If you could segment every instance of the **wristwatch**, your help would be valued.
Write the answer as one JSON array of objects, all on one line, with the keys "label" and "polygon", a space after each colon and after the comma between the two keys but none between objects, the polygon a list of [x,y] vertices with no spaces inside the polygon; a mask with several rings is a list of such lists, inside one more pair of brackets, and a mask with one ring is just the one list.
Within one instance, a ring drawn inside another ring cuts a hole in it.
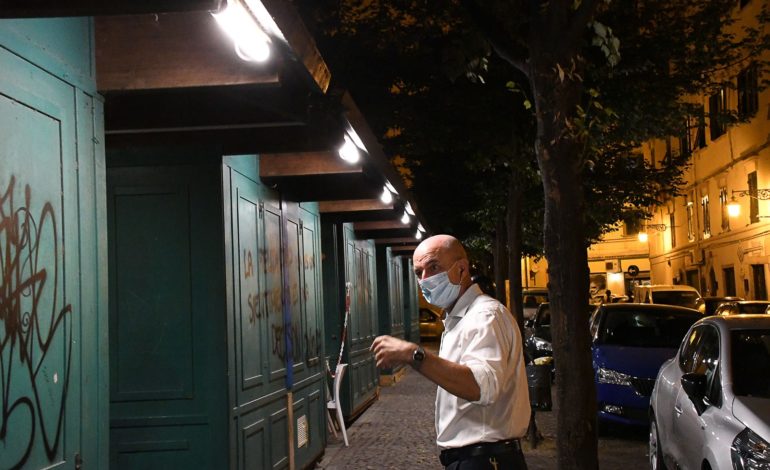
[{"label": "wristwatch", "polygon": [[413,360],[412,365],[414,368],[419,369],[422,364],[425,357],[425,351],[423,347],[418,345],[414,351],[412,357]]}]

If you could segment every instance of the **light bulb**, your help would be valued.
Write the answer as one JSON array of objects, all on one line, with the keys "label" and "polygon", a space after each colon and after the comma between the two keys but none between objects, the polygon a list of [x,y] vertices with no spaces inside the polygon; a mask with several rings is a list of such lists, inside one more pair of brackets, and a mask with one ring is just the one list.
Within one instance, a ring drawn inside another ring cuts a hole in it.
[{"label": "light bulb", "polygon": [[393,196],[391,192],[389,191],[387,187],[384,187],[383,190],[382,194],[380,198],[381,200],[384,204],[388,204],[392,202],[393,200]]},{"label": "light bulb", "polygon": [[344,142],[338,151],[340,158],[351,163],[357,163],[360,157],[360,153],[358,149],[351,139],[345,134]]}]

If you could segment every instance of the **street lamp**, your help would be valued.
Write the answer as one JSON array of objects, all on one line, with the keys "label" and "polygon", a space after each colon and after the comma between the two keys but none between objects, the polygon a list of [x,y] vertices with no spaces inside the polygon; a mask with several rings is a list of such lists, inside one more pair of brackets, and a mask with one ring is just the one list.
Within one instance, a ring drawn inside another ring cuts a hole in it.
[{"label": "street lamp", "polygon": [[644,225],[644,230],[639,232],[637,236],[640,242],[644,243],[648,241],[648,237],[647,230],[654,230],[659,232],[663,232],[667,229],[668,225],[660,223],[662,224],[648,224]]},{"label": "street lamp", "polygon": [[[732,190],[731,194],[732,194],[731,200],[727,205],[727,209],[729,217],[736,217],[740,215],[740,205],[735,196],[742,197],[748,196],[758,200],[770,200],[770,189],[766,189],[746,190],[742,189],[740,190]],[[757,216],[761,218],[765,216]]]}]

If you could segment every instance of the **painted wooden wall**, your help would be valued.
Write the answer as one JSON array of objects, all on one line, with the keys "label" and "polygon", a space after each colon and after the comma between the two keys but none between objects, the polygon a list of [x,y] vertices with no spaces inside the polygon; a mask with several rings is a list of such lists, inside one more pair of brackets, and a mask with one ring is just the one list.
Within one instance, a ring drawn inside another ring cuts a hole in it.
[{"label": "painted wooden wall", "polygon": [[378,293],[376,278],[376,263],[374,242],[370,240],[356,240],[352,224],[322,222],[322,237],[326,338],[326,344],[330,366],[333,371],[338,360],[345,316],[346,285],[350,288],[350,314],[345,338],[343,361],[350,365],[343,381],[341,398],[344,417],[350,419],[361,413],[376,397],[378,378],[377,369],[369,349],[378,329],[377,305]]},{"label": "painted wooden wall", "polygon": [[404,271],[403,272],[404,296],[403,300],[404,322],[404,326],[406,334],[406,339],[416,343],[420,343],[419,318],[419,307],[418,286],[416,277],[414,273],[414,265],[411,256],[403,258]]},{"label": "painted wooden wall", "polygon": [[221,469],[227,460],[227,376],[225,310],[225,293],[220,169],[215,154],[186,149],[156,149],[144,152],[135,151],[120,153],[108,150],[108,189],[110,293],[110,469],[182,468]]},{"label": "painted wooden wall", "polygon": [[93,27],[88,19],[48,19],[44,20],[0,20],[0,261],[2,276],[0,295],[0,369],[3,375],[0,390],[0,468],[75,468],[80,463],[91,468],[107,468],[107,400],[106,249],[103,126],[103,106],[97,95],[93,71]]},{"label": "painted wooden wall", "polygon": [[320,253],[320,230],[317,206],[282,201],[279,194],[258,182],[258,158],[254,156],[225,157],[223,176],[226,263],[228,299],[228,336],[231,340],[229,351],[230,401],[231,468],[287,468],[292,457],[297,468],[305,467],[322,452],[325,445],[325,370],[323,366],[323,330]]}]

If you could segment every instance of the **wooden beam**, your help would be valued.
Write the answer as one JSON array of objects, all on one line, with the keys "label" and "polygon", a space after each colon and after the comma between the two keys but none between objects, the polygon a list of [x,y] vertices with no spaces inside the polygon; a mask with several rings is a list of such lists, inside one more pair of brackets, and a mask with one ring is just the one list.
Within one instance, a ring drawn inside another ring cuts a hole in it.
[{"label": "wooden beam", "polygon": [[374,221],[358,222],[354,223],[354,231],[379,230],[389,230],[391,229],[408,230],[410,229],[409,225],[405,225],[399,220],[387,220],[385,221]]},{"label": "wooden beam", "polygon": [[245,62],[238,57],[231,42],[208,11],[144,15],[104,16],[95,18],[97,88],[102,92],[109,91],[249,84],[279,85],[278,72],[282,66],[280,57],[276,55],[264,63]]},{"label": "wooden beam", "polygon": [[391,249],[392,252],[411,252],[415,251],[418,245],[416,244],[411,244],[413,245],[396,246],[392,246]]},{"label": "wooden beam", "polygon": [[260,178],[272,178],[342,174],[363,174],[363,169],[361,163],[351,164],[338,157],[334,152],[322,151],[318,152],[260,154]]},{"label": "wooden beam", "polygon": [[260,2],[269,13],[281,31],[293,53],[304,66],[321,91],[325,93],[329,86],[331,79],[331,73],[318,50],[314,40],[292,3],[285,0],[261,0]]},{"label": "wooden beam", "polygon": [[391,210],[395,207],[392,202],[387,204],[383,203],[380,199],[359,199],[357,200],[346,200],[324,201],[319,203],[319,210],[321,214],[328,213],[348,212],[371,211]]},{"label": "wooden beam", "polygon": [[397,237],[393,238],[389,238],[375,239],[375,243],[378,244],[394,245],[403,244],[412,244],[416,241],[414,237]]}]

